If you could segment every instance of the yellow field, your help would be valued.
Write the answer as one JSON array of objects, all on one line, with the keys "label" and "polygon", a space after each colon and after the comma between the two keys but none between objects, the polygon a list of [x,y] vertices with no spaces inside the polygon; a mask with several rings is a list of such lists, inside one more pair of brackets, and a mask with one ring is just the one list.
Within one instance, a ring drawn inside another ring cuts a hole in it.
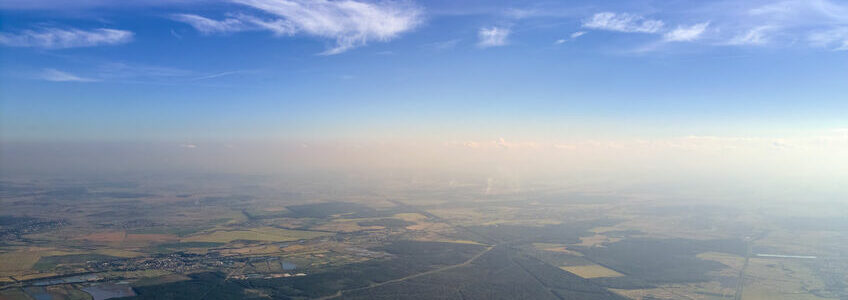
[{"label": "yellow field", "polygon": [[825,286],[802,261],[791,259],[757,258],[751,258],[746,269],[746,280],[743,292],[743,299],[747,300],[772,299],[824,299],[808,293],[811,290],[821,289]]},{"label": "yellow field", "polygon": [[596,234],[588,237],[580,237],[581,242],[577,245],[581,246],[590,247],[601,246],[608,243],[613,243],[621,240],[621,238],[612,238],[605,235],[600,234]]},{"label": "yellow field", "polygon": [[37,252],[27,252],[16,252],[0,254],[0,273],[12,272],[17,271],[28,270],[39,260],[40,256]]},{"label": "yellow field", "polygon": [[607,268],[600,265],[585,265],[583,266],[564,266],[560,268],[566,271],[570,272],[583,278],[591,278],[612,277],[616,277],[623,276],[623,274]]},{"label": "yellow field", "polygon": [[705,260],[709,260],[718,262],[728,267],[718,271],[713,271],[714,275],[733,277],[738,277],[739,272],[744,264],[744,258],[740,256],[731,254],[716,252],[705,252],[697,255],[698,258]]},{"label": "yellow field", "polygon": [[662,285],[656,288],[644,289],[609,289],[618,294],[631,299],[666,299],[670,300],[683,299],[715,300],[726,299],[732,299],[736,289],[722,287],[720,283],[716,281],[704,282],[684,284],[672,284]]},{"label": "yellow field", "polygon": [[52,272],[48,272],[46,273],[34,273],[19,275],[14,276],[15,280],[22,281],[31,280],[49,277],[53,277],[59,274]]},{"label": "yellow field", "polygon": [[534,243],[532,244],[536,249],[545,251],[558,252],[578,256],[583,256],[583,254],[578,252],[567,249],[567,246],[563,244],[541,243]]},{"label": "yellow field", "polygon": [[331,235],[330,233],[310,231],[292,230],[281,229],[270,227],[262,227],[253,229],[229,231],[217,231],[210,233],[192,236],[181,240],[184,242],[212,242],[227,243],[236,240],[249,240],[275,242],[292,241],[304,239],[309,239],[318,237]]},{"label": "yellow field", "polygon": [[401,214],[396,214],[391,217],[396,218],[409,222],[414,222],[423,221],[427,219],[427,217],[418,213],[399,213]]},{"label": "yellow field", "polygon": [[331,222],[314,227],[309,229],[325,231],[342,232],[354,232],[368,230],[374,230],[385,229],[381,226],[361,226],[357,224],[362,220],[368,220],[366,219],[336,219]]},{"label": "yellow field", "polygon": [[34,247],[26,249],[22,249],[18,251],[0,254],[0,276],[19,275],[20,272],[30,270],[35,263],[43,256],[66,255],[79,253],[73,252],[59,251],[48,248],[41,248]]}]

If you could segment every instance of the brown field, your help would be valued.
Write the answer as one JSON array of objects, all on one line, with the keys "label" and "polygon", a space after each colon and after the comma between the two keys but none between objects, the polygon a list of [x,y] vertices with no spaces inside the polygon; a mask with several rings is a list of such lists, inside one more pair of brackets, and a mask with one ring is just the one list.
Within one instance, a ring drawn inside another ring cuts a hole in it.
[{"label": "brown field", "polygon": [[109,232],[101,232],[89,234],[78,238],[79,239],[96,242],[120,242],[124,240],[126,236],[126,231],[111,231]]},{"label": "brown field", "polygon": [[118,249],[110,249],[106,248],[108,249],[99,249],[93,252],[104,255],[119,257],[128,258],[136,257],[144,255],[143,253]]},{"label": "brown field", "polygon": [[145,242],[171,242],[176,241],[179,239],[176,235],[170,234],[127,234],[125,238],[126,241]]}]

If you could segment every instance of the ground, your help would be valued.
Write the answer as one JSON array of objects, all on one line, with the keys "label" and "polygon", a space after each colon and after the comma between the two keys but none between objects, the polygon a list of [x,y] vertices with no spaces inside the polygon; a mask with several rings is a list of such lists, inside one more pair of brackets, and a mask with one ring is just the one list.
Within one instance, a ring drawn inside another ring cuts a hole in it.
[{"label": "ground", "polygon": [[[836,212],[846,210],[839,203],[820,211],[798,209],[791,203],[748,204],[716,201],[686,203],[641,193],[576,194],[554,185],[486,195],[484,186],[441,184],[437,180],[413,189],[407,181],[387,179],[371,192],[365,192],[366,183],[318,183],[288,179],[233,179],[205,182],[210,179],[143,181],[125,178],[125,182],[86,180],[34,181],[23,178],[5,178],[0,186],[9,189],[0,199],[4,215],[0,216],[0,299],[26,299],[48,295],[56,299],[86,299],[90,292],[113,292],[144,299],[168,293],[176,298],[215,294],[262,298],[372,298],[414,298],[438,287],[445,297],[552,297],[656,299],[837,299],[846,297],[848,222]],[[500,282],[522,282],[529,290],[498,290]],[[815,258],[757,257],[758,253],[806,256]]]}]

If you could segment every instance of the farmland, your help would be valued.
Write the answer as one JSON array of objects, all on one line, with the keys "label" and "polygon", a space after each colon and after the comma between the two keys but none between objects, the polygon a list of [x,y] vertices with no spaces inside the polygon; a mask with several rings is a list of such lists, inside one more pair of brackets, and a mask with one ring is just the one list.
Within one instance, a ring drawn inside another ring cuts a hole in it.
[{"label": "farmland", "polygon": [[[744,207],[709,206],[694,208],[682,207],[677,203],[645,202],[624,196],[577,196],[551,188],[543,192],[502,194],[476,200],[437,201],[432,198],[449,194],[456,199],[474,199],[475,193],[464,188],[407,191],[402,183],[385,192],[393,197],[327,194],[322,185],[297,184],[300,193],[286,193],[268,182],[264,188],[240,189],[231,177],[226,184],[185,183],[176,188],[164,186],[82,182],[65,182],[62,189],[7,181],[4,186],[19,184],[25,193],[7,193],[2,200],[15,214],[0,218],[5,235],[0,248],[0,293],[7,299],[24,299],[45,294],[58,299],[85,299],[92,293],[118,293],[138,299],[216,297],[261,298],[416,299],[438,295],[443,298],[624,299],[734,299],[797,299],[802,292],[807,299],[838,299],[846,294],[844,261],[838,256],[846,251],[845,234],[809,226],[810,219],[758,219]],[[781,230],[790,221],[798,230]],[[772,210],[791,213],[786,207],[776,206]],[[788,254],[754,257],[752,253]]]}]

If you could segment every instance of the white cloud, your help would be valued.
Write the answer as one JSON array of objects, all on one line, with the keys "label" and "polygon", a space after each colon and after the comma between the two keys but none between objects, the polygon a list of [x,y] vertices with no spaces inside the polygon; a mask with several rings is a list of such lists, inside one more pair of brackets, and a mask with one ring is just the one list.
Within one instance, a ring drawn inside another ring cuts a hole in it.
[{"label": "white cloud", "polygon": [[0,2],[0,9],[9,10],[33,10],[60,11],[79,11],[89,9],[106,8],[110,9],[115,8],[125,9],[130,8],[134,9],[139,8],[172,6],[177,5],[185,5],[209,3],[211,0],[173,0],[169,1],[157,0],[140,0],[126,1],[104,0],[85,0],[79,1],[57,0],[5,0]]},{"label": "white cloud", "polygon": [[0,44],[12,47],[28,47],[52,49],[87,47],[106,45],[115,45],[127,43],[131,41],[134,35],[131,31],[103,28],[90,30],[50,28],[42,28],[38,30],[25,30],[18,33],[0,33]]},{"label": "white cloud", "polygon": [[560,39],[555,41],[554,43],[555,45],[559,45],[569,41],[571,40],[575,40],[580,37],[586,34],[586,32],[584,31],[579,31],[571,34],[568,39]]},{"label": "white cloud", "polygon": [[843,51],[848,50],[848,27],[840,27],[827,30],[814,32],[808,35],[808,39],[811,45],[815,47],[821,47],[830,48],[837,51]]},{"label": "white cloud", "polygon": [[96,80],[88,78],[81,77],[73,74],[53,69],[48,69],[43,70],[38,76],[38,78],[48,81],[61,82],[91,82]]},{"label": "white cloud", "polygon": [[584,31],[577,31],[579,32],[575,32],[570,35],[571,39],[576,39],[586,34],[586,32]]},{"label": "white cloud", "polygon": [[190,149],[194,149],[198,147],[196,144],[180,144],[179,147],[182,148]]},{"label": "white cloud", "polygon": [[848,34],[844,28],[848,27],[848,6],[845,2],[826,0],[782,0],[780,1],[770,1],[760,5],[753,6],[745,10],[746,14],[739,16],[739,23],[743,24],[744,32],[736,35],[727,43],[734,45],[759,45],[785,43],[792,44],[800,40],[806,40],[809,46],[837,50],[848,50]]},{"label": "white cloud", "polygon": [[511,18],[518,19],[523,19],[537,16],[540,13],[536,10],[530,9],[522,9],[510,8],[505,11],[505,15]]},{"label": "white cloud", "polygon": [[763,26],[759,26],[737,35],[727,42],[728,44],[733,45],[762,45],[768,43],[769,40],[767,34],[776,28],[772,26],[765,25]]},{"label": "white cloud", "polygon": [[750,9],[748,13],[753,16],[764,16],[776,21],[780,21],[784,23],[817,23],[848,22],[848,7],[843,4],[838,4],[829,0],[785,0],[783,1],[776,1]]},{"label": "white cloud", "polygon": [[274,17],[273,19],[263,19],[248,15],[235,15],[220,21],[192,15],[179,15],[182,21],[191,25],[203,33],[219,33],[252,30],[268,30],[277,35],[287,35],[302,34],[335,40],[335,45],[321,54],[328,55],[338,54],[373,41],[388,41],[397,37],[402,33],[415,29],[423,20],[423,11],[418,7],[408,2],[385,1],[381,2],[363,2],[351,0],[336,1],[320,0],[232,0],[233,2],[254,8]]},{"label": "white cloud", "polygon": [[221,21],[211,19],[197,15],[187,14],[176,14],[171,17],[177,21],[187,23],[198,31],[204,34],[214,34],[238,32],[248,30],[250,27],[241,20],[232,18],[228,18]]},{"label": "white cloud", "polygon": [[687,26],[679,26],[675,29],[669,32],[664,35],[664,39],[667,41],[693,41],[698,39],[706,30],[710,23],[711,22],[705,22],[701,23],[686,27]]},{"label": "white cloud", "polygon": [[478,32],[478,46],[484,48],[502,46],[506,45],[508,43],[507,39],[511,31],[507,28],[495,27],[491,27],[489,28],[481,28]]},{"label": "white cloud", "polygon": [[592,18],[583,22],[582,26],[587,28],[612,31],[625,32],[656,33],[663,29],[664,25],[664,22],[660,20],[648,19],[640,16],[624,13],[602,12],[594,14]]}]

